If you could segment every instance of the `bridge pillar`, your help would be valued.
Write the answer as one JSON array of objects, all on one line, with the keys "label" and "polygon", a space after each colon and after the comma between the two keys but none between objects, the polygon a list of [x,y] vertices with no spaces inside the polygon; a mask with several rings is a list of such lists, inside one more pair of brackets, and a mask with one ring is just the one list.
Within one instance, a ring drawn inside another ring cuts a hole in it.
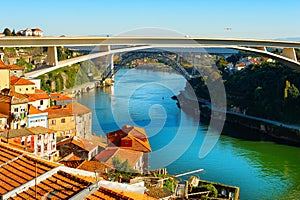
[{"label": "bridge pillar", "polygon": [[46,61],[47,65],[54,66],[56,66],[58,63],[57,48],[56,46],[50,46],[52,47],[48,47],[47,53],[47,57]]},{"label": "bridge pillar", "polygon": [[267,51],[266,47],[262,46],[258,46],[260,47],[253,47],[256,49],[263,51]]},{"label": "bridge pillar", "polygon": [[[109,65],[108,64],[112,61],[110,61],[110,57],[108,54],[107,56],[103,56],[99,58],[99,60],[105,67]],[[104,45],[100,46],[100,52],[109,52],[111,50],[110,45]]]},{"label": "bridge pillar", "polygon": [[297,58],[296,53],[294,48],[283,48],[282,56],[286,57],[287,58],[291,59],[295,61],[297,61]]},{"label": "bridge pillar", "polygon": [[114,74],[114,54],[112,54],[114,53],[110,54],[110,66],[112,74]]}]

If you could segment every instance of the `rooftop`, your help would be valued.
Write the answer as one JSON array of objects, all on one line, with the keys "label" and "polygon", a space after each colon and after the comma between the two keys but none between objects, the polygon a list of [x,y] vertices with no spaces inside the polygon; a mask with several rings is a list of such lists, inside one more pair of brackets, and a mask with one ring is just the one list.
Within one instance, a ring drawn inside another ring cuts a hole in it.
[{"label": "rooftop", "polygon": [[58,93],[52,93],[51,92],[50,97],[52,100],[61,101],[71,101],[74,99],[66,95]]},{"label": "rooftop", "polygon": [[44,111],[42,111],[38,109],[34,106],[30,104],[28,104],[29,108],[27,109],[29,110],[28,113],[30,115],[38,114],[47,113]]},{"label": "rooftop", "polygon": [[19,200],[28,199],[68,199],[75,195],[79,192],[84,189],[91,184],[91,183],[82,179],[78,178],[75,176],[62,171],[58,171],[57,173],[46,179],[36,185],[36,189],[35,191],[35,186],[30,187],[30,188],[23,192],[16,195],[16,196],[9,198],[10,199],[21,199]]},{"label": "rooftop", "polygon": [[133,169],[135,165],[139,160],[143,154],[142,152],[126,149],[115,147],[113,148],[108,148],[98,154],[93,160],[97,160],[103,162],[104,162],[110,166],[114,166],[113,163],[113,158],[116,157],[120,159],[122,163],[126,161],[127,159],[131,168]]},{"label": "rooftop", "polygon": [[44,91],[43,90],[35,89],[35,93],[33,94],[27,94],[27,95],[29,98],[29,102],[32,102],[37,100],[50,99],[49,95]]},{"label": "rooftop", "polygon": [[[111,147],[116,146],[132,150],[144,152],[151,152],[152,150],[146,134],[145,130],[141,128],[133,126],[126,125],[122,127],[122,129],[108,133],[107,134],[107,138],[109,142],[109,146]],[[132,140],[132,145],[131,147],[127,147],[121,146],[121,141],[124,140]]]},{"label": "rooftop", "polygon": [[26,128],[18,129],[4,130],[0,130],[0,136],[4,137],[6,138],[8,133],[8,137],[9,139],[13,138],[26,136],[33,135],[44,134],[49,133],[53,133],[57,131],[53,130],[43,127],[39,126],[37,127]]},{"label": "rooftop", "polygon": [[71,113],[70,109],[59,106],[51,106],[51,107],[43,111],[48,112],[48,119],[59,118],[71,116],[73,116],[72,111]]},{"label": "rooftop", "polygon": [[58,166],[58,164],[40,159],[33,156],[29,155],[25,152],[11,148],[4,144],[0,142],[0,195],[3,195],[12,190],[35,178],[36,174],[40,175],[45,173],[50,170]]},{"label": "rooftop", "polygon": [[89,151],[91,151],[97,147],[102,145],[99,142],[82,138],[80,138],[75,136],[70,138],[65,139],[58,143],[57,142],[57,147],[68,144],[72,143],[73,144],[79,147],[84,150]]},{"label": "rooftop", "polygon": [[15,76],[11,76],[13,77],[10,77],[10,85],[35,85],[35,83],[24,78],[19,78]]}]

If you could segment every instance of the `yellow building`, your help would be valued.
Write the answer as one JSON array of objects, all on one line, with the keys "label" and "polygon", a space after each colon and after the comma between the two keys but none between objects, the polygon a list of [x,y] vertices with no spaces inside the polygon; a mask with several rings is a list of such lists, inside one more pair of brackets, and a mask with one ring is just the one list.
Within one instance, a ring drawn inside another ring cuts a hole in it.
[{"label": "yellow building", "polygon": [[2,90],[6,88],[9,89],[10,87],[10,68],[9,66],[4,64],[2,60],[0,60],[0,90]]},{"label": "yellow building", "polygon": [[35,92],[35,83],[28,80],[24,78],[19,78],[15,76],[11,76],[13,77],[10,77],[10,86],[13,87],[14,91],[15,91],[22,94],[34,94]]},{"label": "yellow building", "polygon": [[72,110],[69,109],[63,106],[51,106],[51,107],[45,110],[45,112],[48,112],[48,128],[57,131],[56,136],[58,140],[62,140],[61,139],[70,137],[75,136],[76,132],[75,116],[73,115]]}]

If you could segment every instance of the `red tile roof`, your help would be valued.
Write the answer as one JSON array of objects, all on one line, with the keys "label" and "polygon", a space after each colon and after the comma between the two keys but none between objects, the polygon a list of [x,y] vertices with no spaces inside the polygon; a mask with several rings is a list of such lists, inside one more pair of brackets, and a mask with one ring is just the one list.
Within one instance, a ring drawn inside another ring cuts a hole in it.
[{"label": "red tile roof", "polygon": [[85,160],[84,162],[83,162],[78,166],[75,168],[79,169],[92,172],[95,172],[95,169],[100,171],[104,171],[106,169],[112,169],[113,167],[102,162],[96,160],[92,161]]},{"label": "red tile roof", "polygon": [[28,108],[29,112],[28,110],[29,115],[38,114],[47,113],[44,111],[42,111],[33,106],[34,105],[29,104],[28,107],[29,105],[29,110]]},{"label": "red tile roof", "polygon": [[70,101],[74,99],[66,95],[58,93],[52,93],[51,92],[50,97],[52,100],[61,101]]},{"label": "red tile roof", "polygon": [[89,151],[91,151],[97,147],[100,146],[97,142],[90,140],[82,138],[79,138],[75,136],[70,138],[65,139],[58,143],[57,142],[57,147],[67,144],[71,143],[79,147],[84,150]]},{"label": "red tile roof", "polygon": [[59,118],[71,116],[73,116],[72,111],[71,113],[70,109],[61,107],[62,106],[51,106],[51,107],[43,111],[49,112],[48,113],[48,119]]},{"label": "red tile roof", "polygon": [[21,66],[20,66],[13,64],[14,65],[9,65],[10,69],[13,70],[23,70],[26,68]]},{"label": "red tile roof", "polygon": [[108,160],[117,152],[118,148],[108,148],[102,151],[96,156],[95,156],[93,160],[97,160],[102,162],[106,162]]},{"label": "red tile roof", "polygon": [[29,155],[25,152],[14,149],[0,142],[0,195],[3,195],[12,190],[35,178],[36,174],[41,175],[58,166],[58,164],[40,159],[33,156]]},{"label": "red tile roof", "polygon": [[91,185],[91,182],[86,181],[75,176],[62,171],[58,171],[57,173],[37,184],[36,187],[34,186],[31,187],[25,191],[20,193],[13,197],[9,198],[10,199],[22,200],[25,199],[68,199],[72,197],[84,189],[88,186]]},{"label": "red tile roof", "polygon": [[114,166],[113,163],[113,158],[116,157],[120,159],[122,163],[128,160],[128,162],[131,168],[134,169],[134,167],[143,155],[143,153],[138,151],[134,151],[132,150],[114,147],[115,148],[108,148],[98,154],[93,160],[97,160],[103,162],[104,162],[110,166]]},{"label": "red tile roof", "polygon": [[49,95],[44,91],[43,90],[35,89],[35,93],[33,94],[27,94],[27,95],[29,98],[29,102],[31,102],[39,100],[50,99]]},{"label": "red tile roof", "polygon": [[[146,152],[152,152],[151,147],[144,129],[133,126],[126,125],[124,126],[123,126],[121,130],[118,130],[113,132],[107,133],[108,145],[109,146],[116,146],[137,151]],[[132,141],[132,145],[131,147],[127,146],[122,146],[121,141],[125,139],[128,139]]]},{"label": "red tile roof", "polygon": [[85,106],[77,102],[73,102],[73,103],[67,105],[66,108],[70,109],[70,110],[72,113],[77,115],[89,113],[91,112],[91,110]]},{"label": "red tile roof", "polygon": [[124,195],[121,191],[120,193],[114,191],[100,186],[100,188],[94,193],[85,198],[87,200],[97,200],[101,199],[106,200],[134,200],[134,199]]},{"label": "red tile roof", "polygon": [[85,161],[83,160],[73,160],[71,161],[60,161],[60,163],[68,167],[75,168],[76,168]]},{"label": "red tile roof", "polygon": [[17,78],[14,76],[13,75],[10,79],[10,84],[13,85],[35,85],[35,83],[24,78]]},{"label": "red tile roof", "polygon": [[6,65],[0,58],[0,69],[10,69],[10,66]]}]

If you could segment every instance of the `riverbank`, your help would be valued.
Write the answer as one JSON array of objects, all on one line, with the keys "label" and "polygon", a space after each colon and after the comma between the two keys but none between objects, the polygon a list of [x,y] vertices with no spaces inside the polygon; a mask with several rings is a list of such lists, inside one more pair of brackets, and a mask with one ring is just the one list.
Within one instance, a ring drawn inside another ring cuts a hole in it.
[{"label": "riverbank", "polygon": [[[253,131],[253,134],[257,134],[263,139],[270,139],[279,143],[297,146],[300,146],[300,126],[295,125],[287,124],[281,122],[253,116],[228,110],[225,111],[215,110],[213,111],[220,112],[226,112],[226,118],[225,123],[229,123],[243,127]],[[189,107],[193,102],[197,101],[199,105],[200,113],[200,120],[204,122],[209,122],[211,118],[211,109],[212,107],[209,101],[198,99],[191,98],[185,91],[181,91],[179,95],[173,98],[180,102],[181,108],[185,111],[189,112],[189,114],[199,114],[197,113],[191,113],[191,109]],[[245,138],[245,135],[235,135],[235,137],[241,138]],[[179,105],[179,103],[176,104]]]}]

